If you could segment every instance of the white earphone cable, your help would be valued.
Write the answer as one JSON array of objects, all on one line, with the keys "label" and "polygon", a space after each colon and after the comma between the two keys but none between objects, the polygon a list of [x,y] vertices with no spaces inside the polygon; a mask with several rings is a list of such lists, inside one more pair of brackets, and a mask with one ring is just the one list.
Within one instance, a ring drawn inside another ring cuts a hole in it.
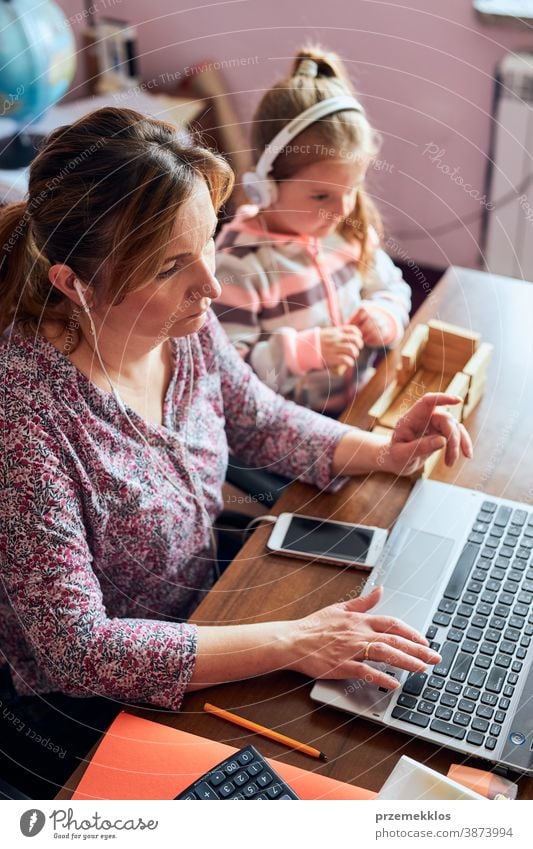
[{"label": "white earphone cable", "polygon": [[[110,377],[102,359],[98,346],[96,330],[92,315],[78,280],[75,281],[74,286],[79,296],[83,308],[88,317],[94,342],[94,350],[96,354],[101,368],[108,382],[114,397],[121,411],[133,429],[146,446],[152,451],[153,447],[137,427],[129,415],[123,402]],[[216,580],[220,575],[217,557],[217,544],[210,517],[202,497],[196,487],[196,483],[192,472],[183,459],[182,463],[183,469],[190,482],[192,490],[190,494],[207,518],[210,537],[211,548],[210,557],[212,561]],[[187,342],[189,358],[190,381],[188,409],[192,407],[194,363],[189,336]],[[170,485],[181,494],[181,490],[158,463],[160,472]],[[156,454],[158,462],[161,458]]]}]

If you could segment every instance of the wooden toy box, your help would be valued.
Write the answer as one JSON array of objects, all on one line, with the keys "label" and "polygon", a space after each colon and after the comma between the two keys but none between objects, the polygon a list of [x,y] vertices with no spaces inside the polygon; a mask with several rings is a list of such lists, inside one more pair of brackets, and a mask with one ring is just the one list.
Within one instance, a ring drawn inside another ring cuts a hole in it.
[{"label": "wooden toy box", "polygon": [[[485,390],[487,370],[493,350],[493,345],[481,341],[481,334],[437,320],[432,320],[425,324],[416,326],[402,350],[395,378],[369,410],[373,423],[371,430],[378,433],[390,434],[401,416],[405,414],[418,399],[427,392],[446,392],[463,397],[462,403],[449,408],[451,413],[460,421],[464,421],[479,402]],[[429,458],[420,474],[428,476],[444,452],[437,452]]]}]

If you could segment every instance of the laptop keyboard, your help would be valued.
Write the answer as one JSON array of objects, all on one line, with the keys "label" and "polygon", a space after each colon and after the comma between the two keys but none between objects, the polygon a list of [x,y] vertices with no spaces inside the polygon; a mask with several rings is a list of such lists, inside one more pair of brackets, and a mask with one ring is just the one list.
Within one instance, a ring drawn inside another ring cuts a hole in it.
[{"label": "laptop keyboard", "polygon": [[484,501],[466,543],[445,589],[426,635],[431,647],[441,654],[442,660],[430,673],[414,673],[407,676],[392,713],[393,718],[490,751],[495,750],[533,635],[533,570],[532,561],[533,539],[533,513]]}]

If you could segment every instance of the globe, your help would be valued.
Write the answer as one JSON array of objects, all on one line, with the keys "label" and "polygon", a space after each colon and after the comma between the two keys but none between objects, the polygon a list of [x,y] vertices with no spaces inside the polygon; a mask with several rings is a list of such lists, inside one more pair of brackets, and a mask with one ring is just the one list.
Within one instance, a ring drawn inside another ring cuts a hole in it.
[{"label": "globe", "polygon": [[0,154],[0,168],[19,168],[29,163],[36,152],[31,140],[31,122],[42,117],[45,111],[58,101],[67,91],[75,72],[75,43],[72,31],[67,19],[60,8],[50,0],[0,0],[0,117],[14,119],[18,129]]}]

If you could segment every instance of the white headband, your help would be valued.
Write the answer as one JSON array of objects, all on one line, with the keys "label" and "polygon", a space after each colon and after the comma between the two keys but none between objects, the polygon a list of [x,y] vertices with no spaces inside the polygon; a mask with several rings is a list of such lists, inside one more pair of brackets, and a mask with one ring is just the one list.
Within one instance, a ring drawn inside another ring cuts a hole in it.
[{"label": "white headband", "polygon": [[318,77],[318,65],[316,61],[310,58],[302,58],[294,75],[297,76]]},{"label": "white headband", "polygon": [[265,179],[270,172],[276,158],[290,141],[309,126],[322,118],[340,111],[353,110],[364,114],[364,108],[354,96],[343,95],[322,100],[305,110],[290,121],[274,138],[267,146],[259,159],[255,168],[255,172],[261,179]]}]

